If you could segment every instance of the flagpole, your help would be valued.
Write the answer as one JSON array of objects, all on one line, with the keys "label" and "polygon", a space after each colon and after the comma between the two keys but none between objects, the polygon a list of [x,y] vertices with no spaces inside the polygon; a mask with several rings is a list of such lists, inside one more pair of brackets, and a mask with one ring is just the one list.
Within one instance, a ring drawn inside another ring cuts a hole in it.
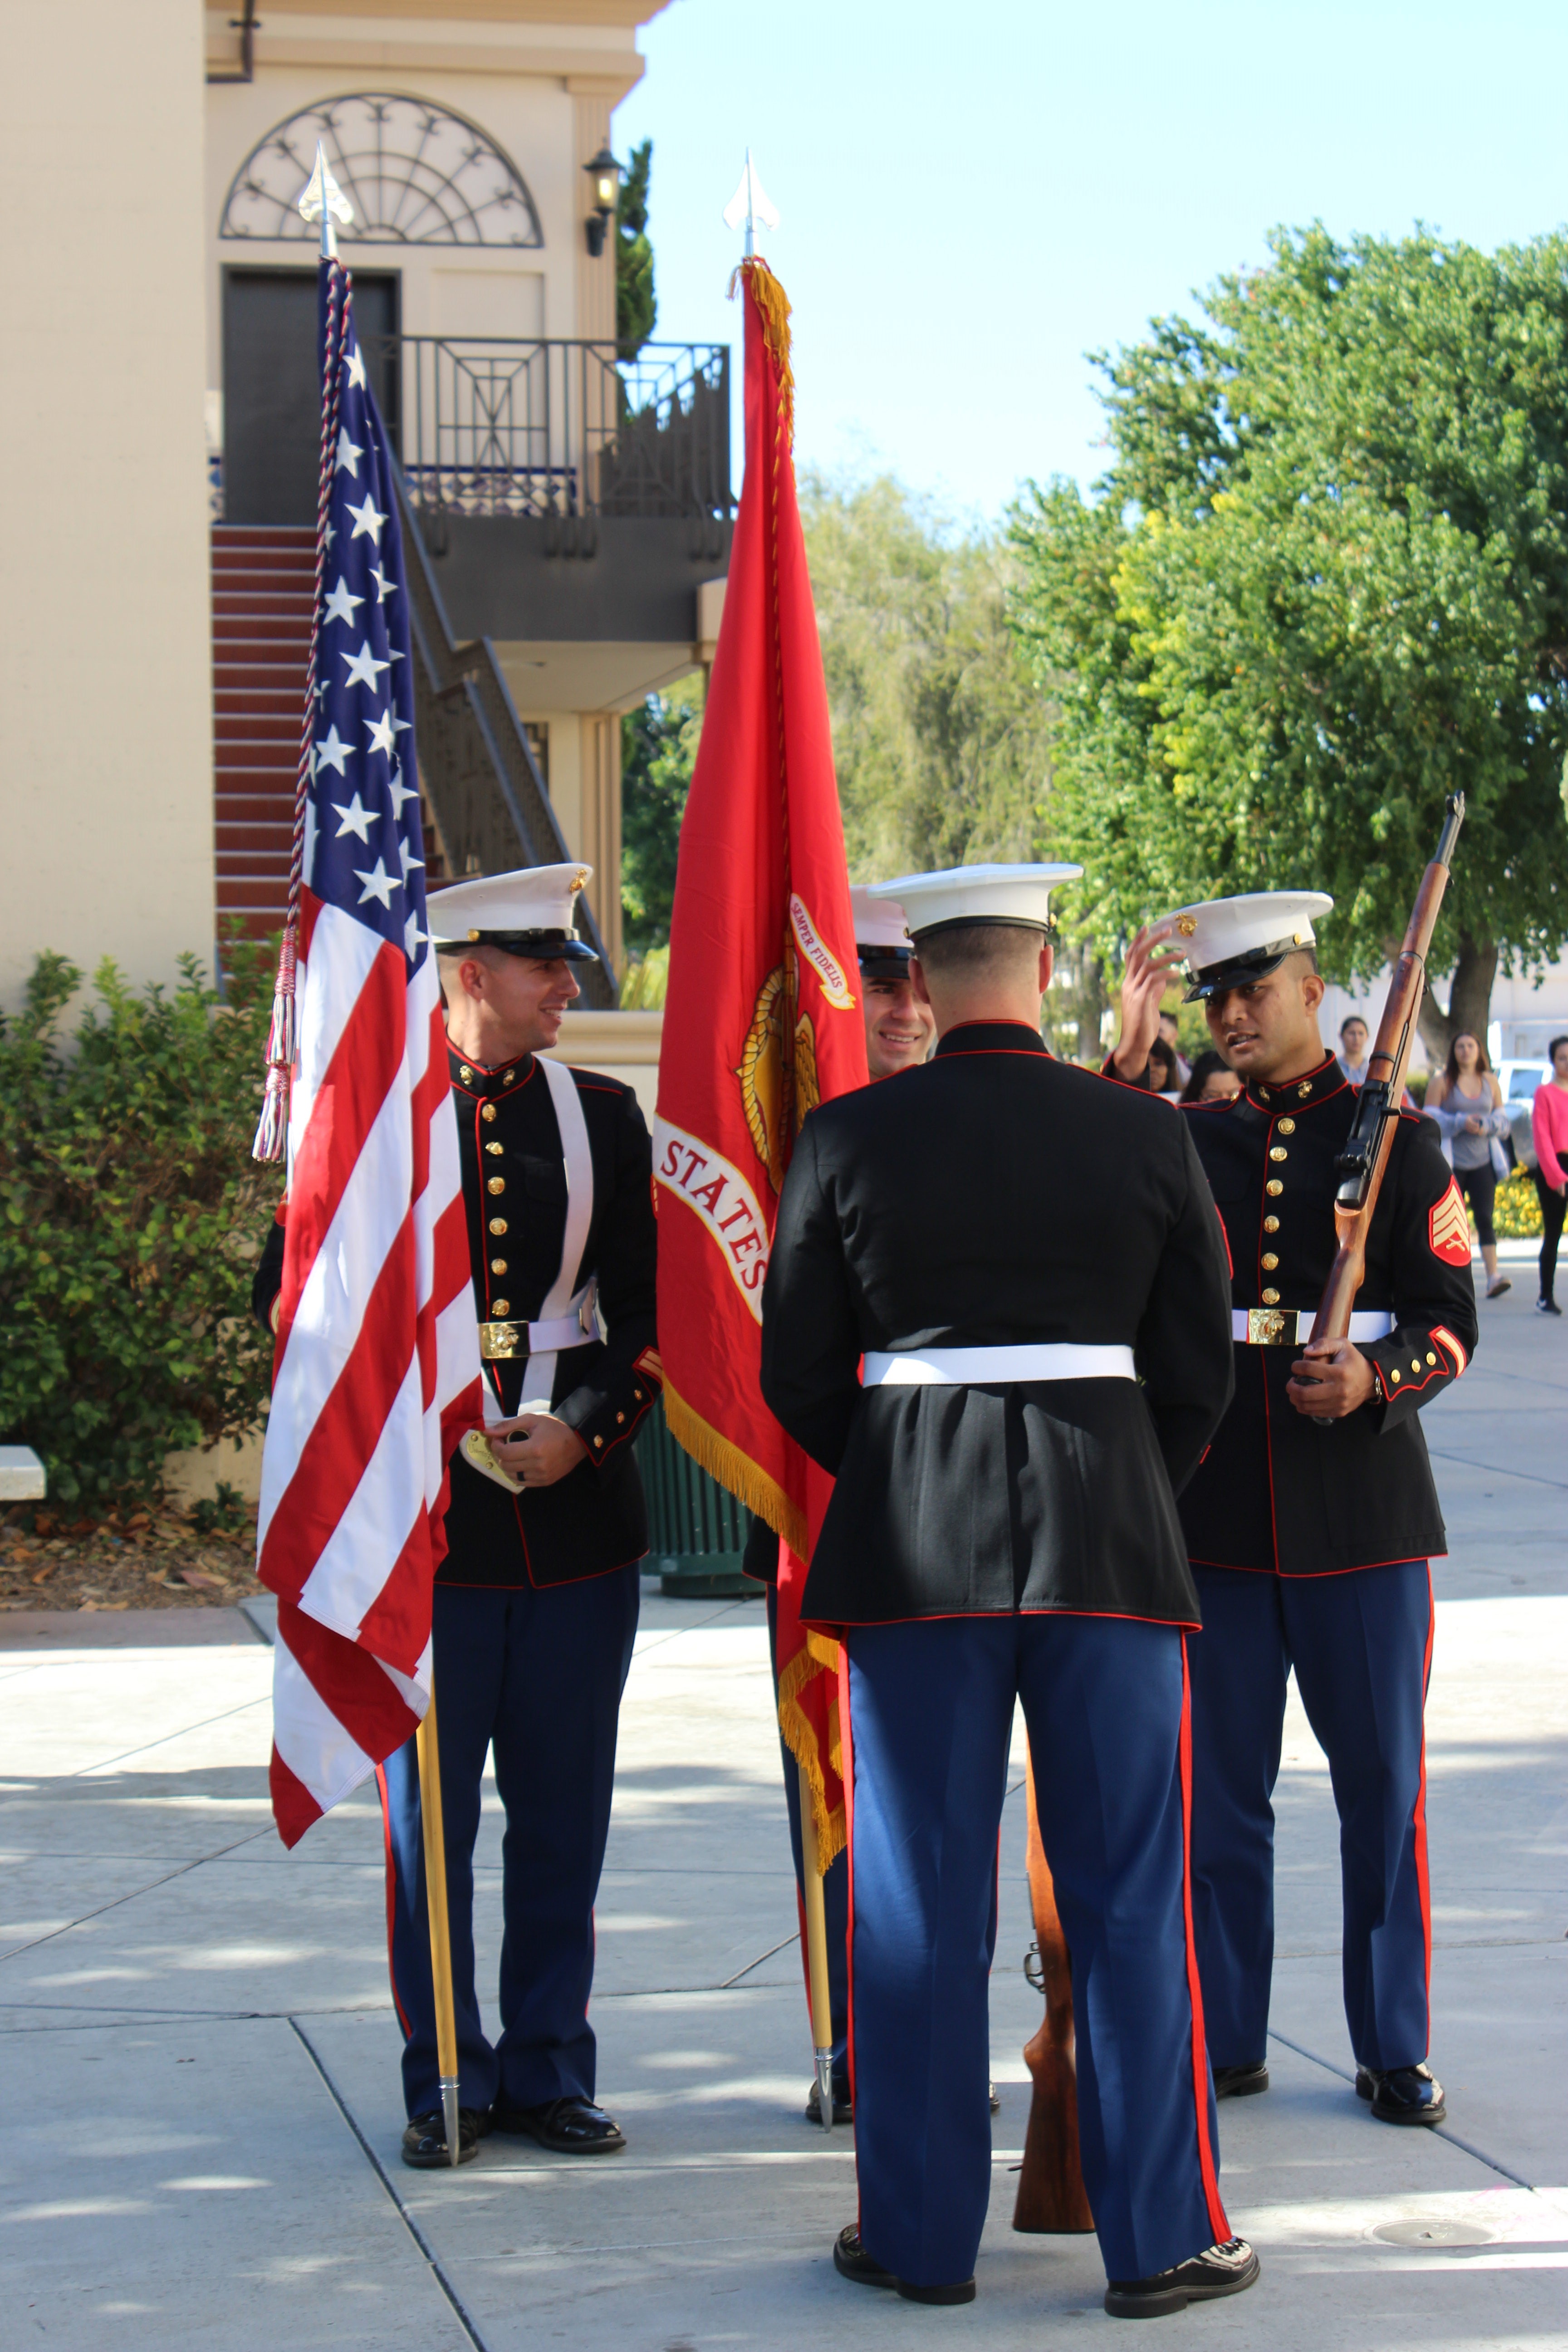
[{"label": "flagpole", "polygon": [[436,2021],[439,2085],[449,2166],[457,2167],[460,2158],[458,2054],[435,1689],[432,1671],[429,1702],[416,1736],[427,1906]]},{"label": "flagpole", "polygon": [[812,1788],[804,1765],[799,1765],[800,1801],[806,1957],[816,2073],[821,2123],[826,2131],[833,2129],[832,2042],[833,2033],[824,1891]]}]

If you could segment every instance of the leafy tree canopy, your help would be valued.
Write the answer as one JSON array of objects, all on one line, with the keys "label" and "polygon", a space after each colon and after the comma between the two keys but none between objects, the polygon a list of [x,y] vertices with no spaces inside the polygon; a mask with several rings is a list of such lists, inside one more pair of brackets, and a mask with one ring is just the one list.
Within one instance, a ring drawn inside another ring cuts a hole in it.
[{"label": "leafy tree canopy", "polygon": [[695,675],[665,693],[654,693],[622,720],[622,778],[623,836],[621,878],[624,937],[633,955],[643,957],[668,943],[679,832],[700,740],[703,698],[702,677]]},{"label": "leafy tree canopy", "polygon": [[647,229],[652,142],[647,139],[632,152],[617,194],[616,242],[616,333],[621,357],[632,359],[654,332],[658,316],[653,251]]},{"label": "leafy tree canopy", "polygon": [[[1274,887],[1321,887],[1337,901],[1321,938],[1324,968],[1344,980],[1374,972],[1402,930],[1448,793],[1464,790],[1469,809],[1432,962],[1456,967],[1450,1013],[1460,1025],[1482,1027],[1496,965],[1551,960],[1568,935],[1568,835],[1562,794],[1568,712],[1568,238],[1555,236],[1491,256],[1426,236],[1339,244],[1318,228],[1275,236],[1268,267],[1220,281],[1195,323],[1173,316],[1100,366],[1112,462],[1090,499],[1062,480],[1033,488],[1012,520],[1025,579],[1014,618],[1059,699],[1055,811],[1059,845],[1088,866],[1083,903],[1102,942],[1183,899]],[[1434,1012],[1427,1041],[1445,1042],[1452,1023]]]},{"label": "leafy tree canopy", "polygon": [[932,508],[888,478],[852,484],[809,473],[801,483],[802,512],[832,718],[834,751],[852,877],[870,880],[909,870],[1040,855],[1049,775],[1047,702],[1007,625],[1007,595],[1019,566],[1007,542],[985,532],[954,535]]}]

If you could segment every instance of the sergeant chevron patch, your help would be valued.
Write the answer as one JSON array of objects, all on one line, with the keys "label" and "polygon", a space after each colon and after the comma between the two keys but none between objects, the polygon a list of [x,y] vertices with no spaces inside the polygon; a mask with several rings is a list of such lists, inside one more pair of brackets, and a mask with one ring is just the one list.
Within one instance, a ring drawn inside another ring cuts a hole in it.
[{"label": "sergeant chevron patch", "polygon": [[1429,1223],[1430,1244],[1435,1255],[1441,1260],[1452,1265],[1469,1265],[1471,1252],[1469,1227],[1464,1202],[1455,1181],[1451,1179],[1446,1192],[1430,1212]]}]

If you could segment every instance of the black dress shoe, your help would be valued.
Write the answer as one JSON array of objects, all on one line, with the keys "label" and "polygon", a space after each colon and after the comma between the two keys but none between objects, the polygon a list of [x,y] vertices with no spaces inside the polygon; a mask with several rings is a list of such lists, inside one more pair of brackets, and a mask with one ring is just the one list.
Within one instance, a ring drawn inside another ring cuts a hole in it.
[{"label": "black dress shoe", "polygon": [[501,2134],[528,2136],[546,2148],[561,2153],[592,2155],[617,2152],[626,2146],[624,2132],[602,2108],[581,2097],[563,2097],[533,2106],[514,2105],[503,2098],[498,2100],[492,2112],[492,2128]]},{"label": "black dress shoe", "polygon": [[1355,2085],[1358,2095],[1370,2103],[1373,2116],[1395,2124],[1436,2126],[1447,2119],[1444,2089],[1425,2063],[1382,2072],[1358,2066]]},{"label": "black dress shoe", "polygon": [[[836,2080],[834,2085],[832,2119],[835,2126],[849,2124],[853,2119],[854,2108],[847,2091]],[[808,2093],[804,2113],[806,2120],[820,2128],[822,2118],[818,2086],[814,2080]]]},{"label": "black dress shoe", "polygon": [[975,2300],[974,2278],[958,2284],[930,2286],[916,2285],[901,2279],[874,2260],[863,2247],[857,2225],[848,2225],[839,2232],[833,2252],[834,2265],[840,2274],[857,2283],[893,2291],[903,2299],[921,2304],[941,2305],[966,2304]]},{"label": "black dress shoe", "polygon": [[[415,2168],[449,2168],[449,2156],[442,2110],[437,2108],[410,2120],[403,2136],[401,2150],[404,2164]],[[469,2162],[476,2157],[478,2143],[491,2129],[491,2110],[458,2107],[459,2134],[458,2165]]]},{"label": "black dress shoe", "polygon": [[1267,2062],[1258,2062],[1213,2068],[1215,2100],[1228,2097],[1250,2095],[1268,2091],[1269,2081]]},{"label": "black dress shoe", "polygon": [[1104,2298],[1104,2308],[1110,2316],[1131,2318],[1160,2316],[1184,2309],[1188,2304],[1241,2293],[1253,2284],[1260,2273],[1257,2255],[1244,2239],[1234,2238],[1150,2278],[1133,2282],[1110,2281]]}]

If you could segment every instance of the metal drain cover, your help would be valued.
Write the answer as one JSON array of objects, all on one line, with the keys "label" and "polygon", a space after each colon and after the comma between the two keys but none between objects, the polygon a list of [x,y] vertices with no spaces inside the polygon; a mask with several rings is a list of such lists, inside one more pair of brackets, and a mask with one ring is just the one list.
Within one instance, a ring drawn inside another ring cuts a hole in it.
[{"label": "metal drain cover", "polygon": [[1412,2219],[1376,2226],[1370,2234],[1376,2240],[1401,2246],[1431,2247],[1479,2246],[1492,2242],[1493,2233],[1482,2225],[1459,2220]]}]

